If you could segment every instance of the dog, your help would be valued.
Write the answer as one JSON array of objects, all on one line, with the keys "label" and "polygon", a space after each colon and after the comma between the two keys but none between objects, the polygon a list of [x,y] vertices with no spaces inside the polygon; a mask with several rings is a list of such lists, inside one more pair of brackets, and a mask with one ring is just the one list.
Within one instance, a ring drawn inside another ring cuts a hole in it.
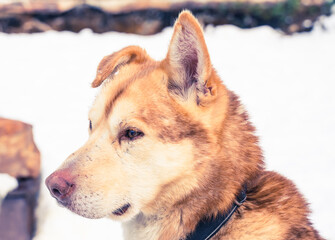
[{"label": "dog", "polygon": [[155,61],[139,46],[130,46],[103,58],[98,67],[96,77],[91,86],[95,88],[101,86],[100,92],[97,96],[89,113],[89,139],[83,146],[67,158],[60,168],[46,179],[46,184],[51,194],[60,203],[75,213],[87,218],[101,218],[108,217],[118,221],[122,221],[125,239],[150,240],[191,239],[236,240],[240,239],[269,240],[323,239],[308,220],[309,211],[307,203],[294,184],[289,180],[275,172],[265,170],[262,154],[254,128],[248,119],[248,114],[236,95],[225,86],[212,66],[201,26],[197,20],[188,10],[181,12],[174,26],[174,30],[166,58],[161,61]]}]

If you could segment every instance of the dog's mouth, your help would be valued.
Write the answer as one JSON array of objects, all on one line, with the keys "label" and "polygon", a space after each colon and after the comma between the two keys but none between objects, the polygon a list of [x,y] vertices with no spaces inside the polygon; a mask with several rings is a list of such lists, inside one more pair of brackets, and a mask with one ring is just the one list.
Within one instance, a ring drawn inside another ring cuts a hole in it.
[{"label": "dog's mouth", "polygon": [[128,203],[124,205],[113,212],[114,215],[121,216],[127,212],[127,211],[131,205]]}]

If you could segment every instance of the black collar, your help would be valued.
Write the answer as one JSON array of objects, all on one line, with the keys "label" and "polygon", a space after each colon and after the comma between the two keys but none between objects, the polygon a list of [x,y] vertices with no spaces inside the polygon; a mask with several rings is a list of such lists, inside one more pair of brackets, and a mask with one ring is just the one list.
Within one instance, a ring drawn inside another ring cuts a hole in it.
[{"label": "black collar", "polygon": [[216,216],[216,218],[209,218],[203,219],[199,222],[194,231],[187,236],[185,240],[208,240],[214,236],[221,228],[221,227],[225,225],[239,206],[241,206],[246,199],[246,187],[244,187],[233,203],[230,209],[225,213],[221,213]]}]

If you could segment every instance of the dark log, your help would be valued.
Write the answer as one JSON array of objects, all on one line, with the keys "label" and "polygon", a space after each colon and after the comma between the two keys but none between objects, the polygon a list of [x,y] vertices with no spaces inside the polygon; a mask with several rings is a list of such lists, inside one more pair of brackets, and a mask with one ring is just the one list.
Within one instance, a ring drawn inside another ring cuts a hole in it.
[{"label": "dark log", "polygon": [[39,192],[40,178],[23,178],[18,180],[19,184],[18,188],[8,194],[2,203],[0,210],[0,240],[31,240],[35,232],[35,222],[34,210],[36,206]]},{"label": "dark log", "polygon": [[158,33],[165,27],[172,26],[180,11],[184,9],[188,9],[192,11],[204,26],[209,25],[215,25],[232,24],[242,28],[250,28],[265,25],[278,29],[286,33],[309,31],[313,28],[313,25],[320,15],[330,15],[332,2],[321,0],[287,0],[257,1],[251,0],[249,1],[224,1],[220,2],[216,1],[208,1],[205,3],[180,1],[180,3],[165,5],[161,7],[156,4],[138,5],[134,4],[127,7],[124,6],[113,11],[109,8],[102,8],[95,6],[84,4],[75,6],[70,9],[53,4],[44,4],[32,5],[28,8],[21,4],[13,4],[4,6],[0,6],[0,31],[7,33],[26,33],[43,32],[49,30],[78,32],[85,28],[92,29],[93,32],[100,33],[114,31],[147,35]]}]

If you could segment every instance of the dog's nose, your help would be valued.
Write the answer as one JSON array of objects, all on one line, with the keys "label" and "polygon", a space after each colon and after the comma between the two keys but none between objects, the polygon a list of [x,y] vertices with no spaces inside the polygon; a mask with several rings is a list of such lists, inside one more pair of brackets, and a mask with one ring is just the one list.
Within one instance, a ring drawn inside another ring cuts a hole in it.
[{"label": "dog's nose", "polygon": [[49,190],[52,196],[62,203],[66,203],[73,192],[75,186],[73,182],[72,183],[72,179],[68,173],[61,170],[55,172],[48,177],[45,182],[47,187]]}]

